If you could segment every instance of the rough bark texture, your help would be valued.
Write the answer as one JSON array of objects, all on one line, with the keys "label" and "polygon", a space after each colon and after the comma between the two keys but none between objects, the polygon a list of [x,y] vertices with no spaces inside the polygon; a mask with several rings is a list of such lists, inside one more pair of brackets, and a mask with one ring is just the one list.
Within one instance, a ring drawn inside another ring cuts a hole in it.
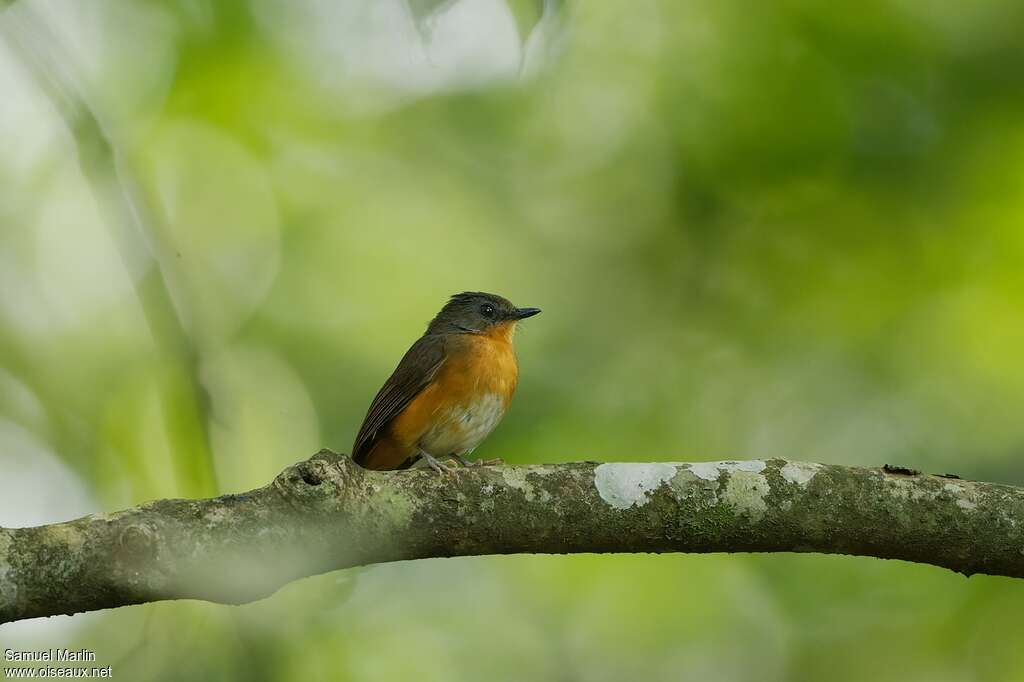
[{"label": "rough bark texture", "polygon": [[519,553],[636,552],[819,552],[870,556],[927,563],[961,572],[1024,577],[1024,489],[922,474],[897,468],[867,469],[776,460],[735,462],[622,464],[586,462],[554,465],[478,467],[443,476],[428,470],[371,473],[343,456],[326,451],[288,468],[269,485],[250,492],[198,500],[160,500],[120,512],[33,528],[0,529],[0,622],[93,610],[165,599],[189,598],[237,604],[267,596],[291,580],[346,567],[416,558]]}]

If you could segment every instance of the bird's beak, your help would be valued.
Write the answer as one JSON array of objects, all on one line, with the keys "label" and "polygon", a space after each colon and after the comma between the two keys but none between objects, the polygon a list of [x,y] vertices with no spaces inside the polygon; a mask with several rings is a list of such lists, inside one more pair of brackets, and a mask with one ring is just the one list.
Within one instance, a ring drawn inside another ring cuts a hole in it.
[{"label": "bird's beak", "polygon": [[512,316],[514,320],[520,320],[531,317],[540,313],[542,309],[536,308],[516,308]]}]

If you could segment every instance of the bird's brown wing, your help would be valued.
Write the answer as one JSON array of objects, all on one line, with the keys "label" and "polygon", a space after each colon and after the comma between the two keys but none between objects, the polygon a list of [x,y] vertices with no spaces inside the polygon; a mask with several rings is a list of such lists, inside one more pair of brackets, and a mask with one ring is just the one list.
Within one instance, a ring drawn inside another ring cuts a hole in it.
[{"label": "bird's brown wing", "polygon": [[388,423],[402,412],[405,407],[430,383],[445,360],[445,338],[440,335],[423,335],[406,353],[393,373],[385,383],[372,402],[354,443],[352,453],[355,462],[365,466],[367,457]]}]

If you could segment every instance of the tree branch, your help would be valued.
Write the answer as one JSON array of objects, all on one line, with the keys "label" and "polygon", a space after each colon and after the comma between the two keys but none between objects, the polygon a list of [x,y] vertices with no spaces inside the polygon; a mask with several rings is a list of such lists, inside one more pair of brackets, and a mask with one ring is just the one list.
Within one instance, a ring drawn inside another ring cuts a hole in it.
[{"label": "tree branch", "polygon": [[590,462],[553,465],[478,467],[443,476],[428,470],[377,472],[364,470],[344,456],[326,450],[285,470],[269,485],[249,492],[199,500],[160,500],[123,511],[33,528],[0,529],[0,622],[185,597],[234,604],[266,597],[291,580],[342,568],[418,558],[521,553],[633,552],[815,552],[861,555],[926,563],[960,572],[1024,577],[1024,489],[922,474],[901,468],[867,469],[776,460],[708,463],[601,464]]}]

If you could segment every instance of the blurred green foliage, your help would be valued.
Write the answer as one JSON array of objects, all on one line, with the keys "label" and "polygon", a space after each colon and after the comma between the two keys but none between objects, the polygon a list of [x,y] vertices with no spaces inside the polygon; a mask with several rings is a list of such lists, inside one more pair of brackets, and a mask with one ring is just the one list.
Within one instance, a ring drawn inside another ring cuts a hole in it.
[{"label": "blurred green foliage", "polygon": [[[546,311],[520,332],[521,384],[512,411],[478,454],[518,462],[573,460],[686,460],[783,457],[872,466],[886,462],[1016,484],[1024,481],[1024,85],[1023,4],[1002,0],[953,5],[916,0],[845,3],[451,1],[47,2],[14,2],[0,18],[0,525],[31,524],[162,497],[246,490],[323,446],[346,450],[375,391],[448,294],[467,289],[491,290]],[[327,575],[292,584],[270,599],[243,607],[166,603],[0,628],[3,646],[87,646],[122,679],[562,680],[1024,680],[1020,583],[981,576],[969,580],[931,568],[841,556],[518,557],[423,561]]]}]

